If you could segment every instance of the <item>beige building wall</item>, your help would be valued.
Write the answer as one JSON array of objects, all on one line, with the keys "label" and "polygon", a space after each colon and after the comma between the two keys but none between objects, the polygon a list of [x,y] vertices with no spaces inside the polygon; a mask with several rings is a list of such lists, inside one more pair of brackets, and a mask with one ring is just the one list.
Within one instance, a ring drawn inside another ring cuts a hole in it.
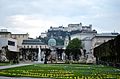
[{"label": "beige building wall", "polygon": [[94,48],[98,46],[103,43],[115,38],[115,37],[110,36],[112,37],[104,37],[100,36],[102,37],[94,37],[92,40],[92,48]]},{"label": "beige building wall", "polygon": [[24,34],[12,34],[12,33],[7,31],[7,29],[0,29],[0,38],[9,38],[7,39],[11,38],[17,40],[17,47],[19,51],[19,48],[23,47],[22,46],[23,39],[24,40],[25,40],[29,38],[29,34],[28,33]]},{"label": "beige building wall", "polygon": [[21,48],[22,47],[22,43],[24,39],[25,40],[29,38],[29,34],[27,33],[25,34],[11,34],[11,37],[17,40],[18,46],[18,48]]},{"label": "beige building wall", "polygon": [[11,32],[0,32],[0,38],[11,38]]}]

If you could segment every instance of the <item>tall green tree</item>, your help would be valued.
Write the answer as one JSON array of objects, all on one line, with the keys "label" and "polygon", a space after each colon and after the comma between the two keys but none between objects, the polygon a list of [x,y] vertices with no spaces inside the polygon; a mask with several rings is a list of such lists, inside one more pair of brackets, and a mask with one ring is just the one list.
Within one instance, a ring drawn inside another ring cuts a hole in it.
[{"label": "tall green tree", "polygon": [[79,57],[81,55],[80,48],[84,47],[82,45],[81,39],[80,41],[78,38],[74,38],[74,39],[70,41],[67,47],[65,52],[68,57],[69,60],[70,58],[70,56],[73,55],[74,60],[78,60],[79,59],[78,55]]}]

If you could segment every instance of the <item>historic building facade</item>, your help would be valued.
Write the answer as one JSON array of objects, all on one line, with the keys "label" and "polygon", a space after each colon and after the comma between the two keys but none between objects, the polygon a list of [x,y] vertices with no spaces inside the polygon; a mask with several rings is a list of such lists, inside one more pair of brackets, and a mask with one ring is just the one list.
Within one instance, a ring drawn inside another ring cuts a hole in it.
[{"label": "historic building facade", "polygon": [[17,40],[17,46],[18,48],[22,47],[22,44],[23,40],[28,39],[29,38],[29,34],[28,33],[24,34],[12,34],[12,33],[7,31],[7,29],[1,29],[0,32],[0,38],[8,38]]},{"label": "historic building facade", "polygon": [[[77,38],[81,40],[83,45],[83,49],[87,50],[86,51],[86,57],[88,58],[87,62],[90,62],[95,59],[93,55],[94,51],[93,51],[95,47],[96,47],[103,43],[108,41],[109,40],[113,39],[120,33],[97,33],[97,31],[92,29],[92,25],[88,25],[90,26],[81,26],[80,32],[78,33],[72,34],[68,37],[67,35],[64,42],[65,49],[67,45],[68,45],[69,41],[75,38]],[[71,25],[74,26],[74,24]],[[76,27],[76,24],[75,25]]]},{"label": "historic building facade", "polygon": [[[28,33],[26,34],[12,34],[12,33],[7,31],[7,29],[1,29],[0,32],[0,56],[1,60],[0,58],[1,62],[2,60],[5,61],[7,60],[6,55],[6,53],[9,57],[7,58],[12,59],[14,59],[16,57],[17,60],[19,56],[19,52],[21,51],[19,51],[22,47],[22,42],[24,39],[28,39],[28,35],[29,37]],[[10,58],[10,54],[11,55],[14,54],[12,58],[12,55]]]},{"label": "historic building facade", "polygon": [[25,60],[39,61],[43,61],[45,57],[44,58],[44,53],[43,49],[49,48],[48,45],[47,45],[40,41],[42,40],[38,39],[26,39],[28,40],[23,40],[22,45],[20,56],[20,60],[27,61]]}]

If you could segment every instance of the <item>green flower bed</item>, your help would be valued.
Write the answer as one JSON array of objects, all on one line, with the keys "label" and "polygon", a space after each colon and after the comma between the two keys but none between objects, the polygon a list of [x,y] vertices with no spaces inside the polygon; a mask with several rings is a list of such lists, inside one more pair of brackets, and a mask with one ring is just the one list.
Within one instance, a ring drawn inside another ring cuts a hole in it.
[{"label": "green flower bed", "polygon": [[120,79],[120,69],[110,67],[101,65],[91,65],[75,64],[37,64],[33,65],[25,66],[13,68],[0,70],[0,76],[8,76],[12,77],[10,76],[17,77],[28,77],[43,78],[48,78],[63,79]]}]

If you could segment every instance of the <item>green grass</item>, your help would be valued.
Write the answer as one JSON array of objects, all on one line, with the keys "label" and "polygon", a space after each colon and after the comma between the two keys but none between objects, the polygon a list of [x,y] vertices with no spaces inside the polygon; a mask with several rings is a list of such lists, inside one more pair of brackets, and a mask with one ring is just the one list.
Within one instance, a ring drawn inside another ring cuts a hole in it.
[{"label": "green grass", "polygon": [[3,66],[10,65],[10,63],[0,63],[0,66]]},{"label": "green grass", "polygon": [[120,69],[115,68],[101,65],[91,65],[75,64],[36,64],[27,66],[12,68],[1,70],[0,71],[0,75],[3,76],[8,76],[23,77],[30,77],[45,78],[49,78],[64,79],[120,79]]}]

